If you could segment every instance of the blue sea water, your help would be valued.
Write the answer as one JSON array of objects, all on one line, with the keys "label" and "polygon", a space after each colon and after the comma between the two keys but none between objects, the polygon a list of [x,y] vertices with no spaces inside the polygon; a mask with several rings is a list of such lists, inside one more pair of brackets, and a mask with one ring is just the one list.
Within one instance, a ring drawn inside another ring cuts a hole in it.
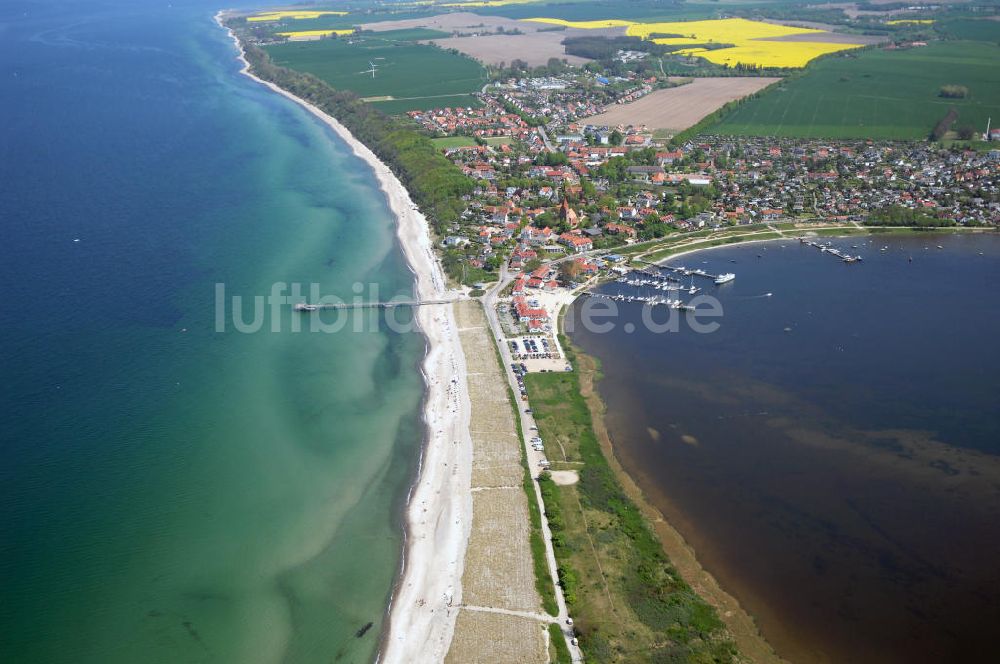
[{"label": "blue sea water", "polygon": [[216,283],[229,295],[266,296],[275,282],[318,284],[323,293],[351,297],[354,283],[376,284],[382,295],[410,294],[413,281],[396,243],[394,221],[371,173],[330,131],[299,107],[239,75],[234,45],[211,18],[217,8],[205,2],[11,2],[0,4],[0,411],[0,662],[186,662],[367,661],[374,655],[401,551],[400,507],[420,453],[423,337],[373,324],[329,334],[291,331],[292,313],[284,306],[258,333],[216,332]]},{"label": "blue sea water", "polygon": [[837,248],[866,259],[851,265],[792,240],[720,248],[676,258],[668,263],[738,276],[721,287],[699,278],[705,294],[718,298],[724,313],[715,332],[701,335],[684,323],[676,333],[652,333],[642,323],[639,305],[623,304],[612,332],[595,334],[577,323],[572,339],[603,362],[599,390],[607,405],[607,426],[622,465],[695,550],[702,564],[745,606],[779,654],[794,662],[906,663],[983,662],[995,660],[994,627],[1000,619],[1000,358],[996,345],[1000,319],[994,290],[1000,274],[1000,236],[923,234],[830,239]]}]

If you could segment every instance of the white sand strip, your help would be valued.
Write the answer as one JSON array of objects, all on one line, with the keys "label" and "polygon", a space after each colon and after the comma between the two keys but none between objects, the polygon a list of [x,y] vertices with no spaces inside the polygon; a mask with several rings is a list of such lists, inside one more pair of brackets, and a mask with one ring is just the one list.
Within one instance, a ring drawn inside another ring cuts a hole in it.
[{"label": "white sand strip", "polygon": [[[416,319],[427,340],[427,353],[421,370],[427,387],[424,415],[428,434],[416,482],[410,494],[407,509],[407,531],[402,575],[390,605],[388,634],[378,661],[389,663],[404,662],[441,662],[449,650],[461,597],[461,580],[472,515],[471,480],[472,444],[469,429],[471,408],[466,381],[466,369],[452,305],[416,307]],[[413,204],[405,187],[369,148],[356,139],[342,124],[315,106],[252,74],[238,38],[228,31],[239,51],[244,75],[303,106],[331,128],[372,168],[398,221],[398,235],[404,255],[415,277],[417,299],[444,299],[459,293],[447,290],[442,268],[434,255],[428,222]],[[223,15],[221,11],[215,18],[221,27]]]}]

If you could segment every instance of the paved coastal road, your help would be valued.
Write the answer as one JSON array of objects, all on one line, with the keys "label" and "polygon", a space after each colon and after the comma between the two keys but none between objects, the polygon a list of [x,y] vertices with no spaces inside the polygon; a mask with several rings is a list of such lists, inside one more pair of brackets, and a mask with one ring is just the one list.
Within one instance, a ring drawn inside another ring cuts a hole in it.
[{"label": "paved coastal road", "polygon": [[[528,439],[537,433],[535,422],[530,413],[524,412],[531,407],[526,399],[521,398],[516,378],[510,366],[513,361],[497,315],[496,307],[499,295],[514,278],[507,271],[507,265],[502,265],[499,281],[487,291],[483,298],[487,319],[501,356],[505,375],[514,393],[522,430],[524,434],[522,442],[526,453],[531,476],[536,479],[541,473],[540,461],[545,458],[543,454],[535,451],[528,443]],[[573,629],[567,622],[570,618],[561,587],[558,582],[557,566],[551,541],[551,533],[546,515],[542,508],[541,521],[545,552],[550,574],[553,581],[558,609],[558,623],[566,639],[566,644],[569,649],[573,662],[583,662],[583,657],[579,648],[572,645]],[[538,504],[544,505],[538,483],[532,482]]]}]

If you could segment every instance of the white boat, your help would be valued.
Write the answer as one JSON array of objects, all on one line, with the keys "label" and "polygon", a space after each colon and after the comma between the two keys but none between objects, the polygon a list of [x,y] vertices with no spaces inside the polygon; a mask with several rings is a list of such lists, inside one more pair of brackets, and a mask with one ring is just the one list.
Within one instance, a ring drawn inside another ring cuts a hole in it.
[{"label": "white boat", "polygon": [[715,278],[714,283],[718,285],[724,284],[730,282],[734,280],[736,275],[732,273],[725,273]]}]

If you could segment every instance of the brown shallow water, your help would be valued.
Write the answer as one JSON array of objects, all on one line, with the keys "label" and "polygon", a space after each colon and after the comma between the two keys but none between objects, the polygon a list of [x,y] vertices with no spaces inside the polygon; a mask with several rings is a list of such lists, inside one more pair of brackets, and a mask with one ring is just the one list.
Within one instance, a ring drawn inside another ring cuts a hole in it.
[{"label": "brown shallow water", "polygon": [[[853,270],[798,246],[728,249],[695,257],[718,269],[736,259],[737,283],[718,294],[727,310],[722,329],[714,335],[630,333],[592,334],[578,328],[571,336],[583,349],[602,360],[605,377],[597,387],[608,406],[607,423],[621,461],[652,502],[694,547],[702,564],[748,609],[779,654],[795,662],[992,662],[995,646],[992,634],[1000,616],[1000,464],[997,454],[998,355],[989,345],[998,330],[996,309],[980,306],[982,291],[997,275],[997,238],[933,240],[950,251],[927,255],[922,240],[894,240],[893,251],[872,255],[862,270]],[[957,307],[949,316],[925,304],[939,297]],[[638,310],[623,310],[621,321],[639,321]],[[940,340],[958,335],[963,343],[944,348]],[[919,253],[915,271],[901,253]]]}]

